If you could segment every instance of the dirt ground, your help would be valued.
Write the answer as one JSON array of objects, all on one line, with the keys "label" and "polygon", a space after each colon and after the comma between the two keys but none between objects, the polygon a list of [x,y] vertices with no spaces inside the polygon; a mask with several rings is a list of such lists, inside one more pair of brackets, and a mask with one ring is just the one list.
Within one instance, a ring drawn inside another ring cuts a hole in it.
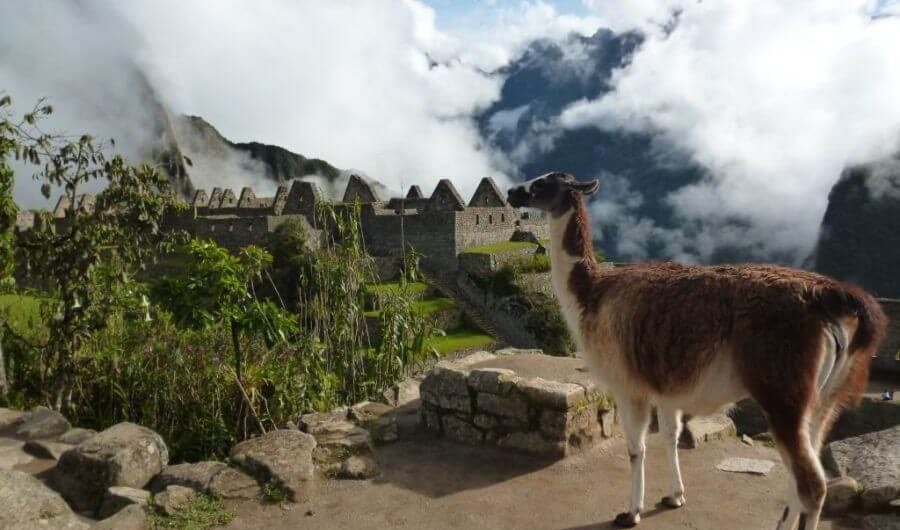
[{"label": "dirt ground", "polygon": [[[559,461],[540,461],[532,457],[489,449],[468,447],[422,434],[379,449],[375,455],[383,470],[377,478],[367,481],[341,481],[321,479],[315,496],[307,503],[281,506],[246,503],[234,505],[238,514],[228,528],[232,530],[343,529],[492,529],[596,530],[614,528],[610,520],[628,503],[630,477],[623,439],[615,437],[602,447]],[[668,491],[665,458],[658,435],[650,435],[648,443],[646,509],[640,528],[674,530],[773,529],[782,509],[787,475],[775,451],[762,445],[747,446],[735,438],[703,444],[699,449],[680,451],[687,503],[680,511],[657,508],[655,504]],[[730,456],[770,459],[779,462],[766,477],[721,472],[714,468],[717,463]],[[823,521],[820,530],[834,530],[855,527],[852,521]]]}]

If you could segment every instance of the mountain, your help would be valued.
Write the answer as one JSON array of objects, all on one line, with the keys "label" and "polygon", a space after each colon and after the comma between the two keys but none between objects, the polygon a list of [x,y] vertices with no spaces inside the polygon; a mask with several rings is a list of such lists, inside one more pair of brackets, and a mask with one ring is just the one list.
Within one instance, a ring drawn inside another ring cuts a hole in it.
[{"label": "mountain", "polygon": [[[554,119],[570,104],[582,99],[593,99],[611,91],[611,77],[616,69],[626,66],[643,40],[637,33],[618,34],[602,29],[589,37],[573,35],[563,41],[542,40],[532,43],[522,56],[500,71],[505,78],[500,99],[478,117],[478,126],[485,141],[506,155],[522,178],[527,178],[553,170],[564,170],[581,178],[600,177],[602,192],[597,196],[615,203],[620,212],[604,220],[600,229],[599,246],[606,255],[615,260],[650,258],[667,258],[665,235],[667,230],[686,229],[680,227],[666,198],[669,193],[702,177],[703,170],[672,149],[660,149],[660,140],[650,135],[592,128],[567,130],[554,125]],[[642,244],[641,256],[622,246],[622,231],[641,223],[649,223],[658,229],[656,238],[648,237]],[[741,253],[740,249],[730,249],[714,257],[718,261],[734,259]]]},{"label": "mountain", "polygon": [[233,142],[222,135],[215,127],[199,116],[179,116],[173,123],[178,146],[190,162],[188,172],[197,187],[232,187],[237,194],[242,186],[252,186],[258,194],[270,193],[276,185],[288,183],[295,179],[315,180],[322,190],[332,198],[341,198],[351,173],[360,175],[369,180],[384,197],[389,196],[386,188],[378,182],[365,176],[362,172],[338,169],[324,160],[308,158],[279,146],[254,142],[241,143]]},{"label": "mountain", "polygon": [[830,192],[828,206],[821,225],[820,236],[812,261],[817,271],[859,284],[880,296],[900,298],[900,182],[900,156],[892,158],[846,169]]}]

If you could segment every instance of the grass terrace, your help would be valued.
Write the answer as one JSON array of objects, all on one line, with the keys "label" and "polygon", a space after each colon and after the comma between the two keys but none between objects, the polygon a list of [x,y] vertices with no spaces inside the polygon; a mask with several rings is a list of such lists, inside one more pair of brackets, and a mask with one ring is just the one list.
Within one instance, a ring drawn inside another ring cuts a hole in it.
[{"label": "grass terrace", "polygon": [[15,331],[26,336],[31,336],[44,330],[45,327],[41,319],[41,299],[34,296],[18,294],[0,294],[0,317],[6,320]]},{"label": "grass terrace", "polygon": [[404,285],[398,281],[393,282],[388,282],[369,285],[365,288],[367,294],[379,295],[384,294],[397,294],[401,292],[405,292],[414,295],[420,295],[427,291],[428,285],[424,282],[408,282]]},{"label": "grass terrace", "polygon": [[429,340],[429,344],[438,354],[443,355],[448,353],[466,350],[472,350],[486,347],[495,342],[493,338],[483,332],[467,328],[463,328],[447,332],[445,336],[435,337]]},{"label": "grass terrace", "polygon": [[[453,299],[449,298],[430,298],[432,299],[418,300],[412,303],[413,310],[422,315],[429,315],[439,311],[456,309],[457,305]],[[379,310],[370,310],[365,312],[365,317],[375,317],[379,316],[380,312]]]}]

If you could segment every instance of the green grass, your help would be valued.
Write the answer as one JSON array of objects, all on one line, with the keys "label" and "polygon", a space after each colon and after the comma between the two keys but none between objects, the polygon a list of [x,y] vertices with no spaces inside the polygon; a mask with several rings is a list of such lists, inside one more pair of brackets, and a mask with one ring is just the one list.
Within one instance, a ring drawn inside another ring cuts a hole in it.
[{"label": "green grass", "polygon": [[499,242],[487,245],[471,247],[465,249],[460,253],[479,254],[497,254],[518,251],[525,249],[533,249],[538,248],[534,243],[523,241],[507,241],[503,242]]},{"label": "green grass", "polygon": [[[450,298],[433,298],[429,299],[413,301],[412,306],[412,310],[422,315],[429,315],[442,310],[454,310],[457,306],[456,302]],[[363,313],[367,317],[375,317],[379,316],[380,312],[379,310],[370,310]]]},{"label": "green grass", "polygon": [[[382,283],[369,285],[365,288],[366,293],[375,294],[397,294],[404,292],[403,285],[399,282],[386,282]],[[405,292],[414,295],[422,294],[428,289],[428,285],[423,282],[407,282],[405,285]]]},{"label": "green grass", "polygon": [[17,332],[23,335],[32,336],[44,330],[40,312],[41,299],[37,297],[27,295],[11,294],[0,294],[0,319],[7,320],[12,328]]},{"label": "green grass", "polygon": [[441,355],[462,350],[485,347],[494,342],[492,337],[482,332],[469,329],[461,329],[449,332],[445,336],[431,338],[428,345],[433,348]]},{"label": "green grass", "polygon": [[209,496],[202,494],[197,494],[186,504],[180,508],[171,517],[156,513],[151,514],[149,520],[149,529],[154,530],[203,530],[227,524],[234,518],[234,512],[226,507],[219,501]]}]

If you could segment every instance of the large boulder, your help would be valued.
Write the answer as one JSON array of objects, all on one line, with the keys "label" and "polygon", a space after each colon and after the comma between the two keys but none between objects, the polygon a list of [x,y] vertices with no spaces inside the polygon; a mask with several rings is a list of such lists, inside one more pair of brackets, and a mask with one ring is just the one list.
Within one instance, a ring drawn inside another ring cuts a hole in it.
[{"label": "large boulder", "polygon": [[113,486],[124,486],[143,489],[152,478],[164,469],[168,462],[168,450],[160,435],[147,428],[128,422],[118,424],[95,435],[73,449],[62,454],[54,471],[52,481],[54,485],[72,505],[78,511],[97,510],[107,489]]},{"label": "large boulder", "polygon": [[77,445],[85,441],[89,438],[97,434],[97,431],[91,429],[79,428],[75,427],[67,431],[58,438],[59,443]]},{"label": "large boulder", "polygon": [[242,442],[233,447],[230,454],[231,460],[249,473],[262,483],[273,484],[282,489],[289,500],[297,502],[307,499],[313,486],[314,472],[312,453],[316,446],[316,440],[312,435],[295,430],[279,430],[269,432],[259,437]]},{"label": "large boulder", "polygon": [[49,438],[58,436],[69,430],[71,426],[67,419],[61,413],[39,406],[34,408],[20,419],[16,426],[15,433],[18,436],[26,439]]},{"label": "large boulder", "polygon": [[168,485],[165,490],[154,496],[153,501],[154,507],[163,514],[169,516],[174,515],[194,498],[196,494],[195,490],[186,487],[175,485]]},{"label": "large boulder", "polygon": [[253,499],[259,497],[259,486],[256,480],[242,471],[231,467],[224,463],[212,461],[187,463],[169,466],[152,480],[149,489],[154,492],[161,492],[171,485],[176,485],[185,487],[223,499]]},{"label": "large boulder", "polygon": [[0,471],[0,522],[0,528],[22,530],[86,530],[90,526],[78,518],[60,496],[30,475],[19,471]]},{"label": "large boulder", "polygon": [[823,460],[827,468],[835,474],[855,478],[862,487],[861,501],[863,509],[868,511],[887,508],[890,502],[900,495],[900,425],[892,428],[830,443],[823,454]]}]

